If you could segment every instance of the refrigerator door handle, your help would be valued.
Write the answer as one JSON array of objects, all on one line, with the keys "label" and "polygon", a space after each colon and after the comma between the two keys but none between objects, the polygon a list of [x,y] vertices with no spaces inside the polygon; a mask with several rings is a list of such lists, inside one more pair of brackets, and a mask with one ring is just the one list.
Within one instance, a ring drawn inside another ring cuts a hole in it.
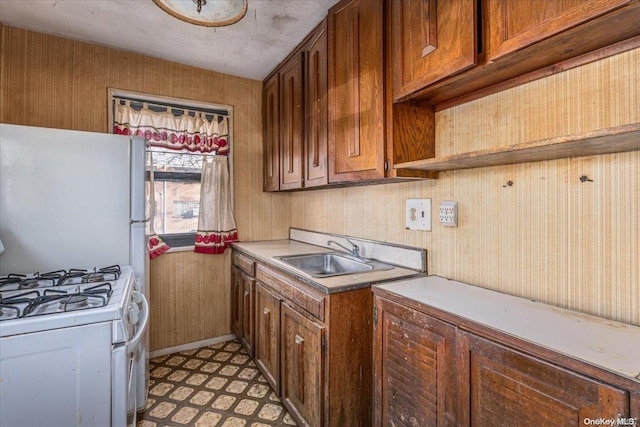
[{"label": "refrigerator door handle", "polygon": [[130,224],[146,223],[150,221],[150,218],[145,218],[147,219],[138,220],[130,219]]}]

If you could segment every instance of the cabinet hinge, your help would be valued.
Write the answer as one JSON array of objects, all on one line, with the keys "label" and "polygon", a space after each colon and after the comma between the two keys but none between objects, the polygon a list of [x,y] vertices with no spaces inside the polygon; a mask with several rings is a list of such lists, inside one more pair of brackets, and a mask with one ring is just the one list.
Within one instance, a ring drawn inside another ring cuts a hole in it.
[{"label": "cabinet hinge", "polygon": [[377,325],[378,321],[378,307],[376,304],[373,308],[373,319],[374,325]]},{"label": "cabinet hinge", "polygon": [[389,169],[389,161],[387,160],[385,160],[384,165],[384,171],[388,171]]},{"label": "cabinet hinge", "polygon": [[323,353],[325,352],[327,347],[326,340],[326,335],[322,335],[321,340],[321,349]]}]

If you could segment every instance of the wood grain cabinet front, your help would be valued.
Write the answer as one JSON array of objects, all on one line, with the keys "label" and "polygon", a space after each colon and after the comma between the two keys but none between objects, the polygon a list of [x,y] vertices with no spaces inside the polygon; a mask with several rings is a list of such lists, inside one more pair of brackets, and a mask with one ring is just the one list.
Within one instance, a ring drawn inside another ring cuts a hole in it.
[{"label": "wood grain cabinet front", "polygon": [[[628,0],[576,0],[523,2],[499,0],[486,0],[484,15],[486,22],[485,28],[486,32],[485,36],[486,44],[485,52],[487,62],[494,61],[511,53],[528,47],[614,10],[628,3]],[[575,39],[576,44],[581,41]],[[610,29],[615,32],[619,29]]]},{"label": "wood grain cabinet front", "polygon": [[305,317],[287,304],[282,303],[282,339],[281,343],[282,383],[281,395],[287,407],[293,411],[303,426],[323,426],[324,367],[325,363],[325,328],[317,323]]},{"label": "wood grain cabinet front", "polygon": [[263,187],[264,191],[292,190],[325,185],[328,184],[327,155],[327,40],[326,21],[323,21],[310,33],[296,49],[263,83],[263,120],[264,158]]},{"label": "wood grain cabinet front", "polygon": [[254,310],[254,296],[255,280],[241,272],[240,274],[242,285],[242,333],[240,340],[249,354],[254,355],[254,329],[255,325]]},{"label": "wood grain cabinet front", "polygon": [[404,297],[374,287],[374,352],[375,386],[374,426],[420,426],[493,427],[497,426],[524,427],[543,425],[568,426],[596,425],[594,420],[612,420],[610,425],[638,425],[640,408],[640,384],[561,354],[538,347],[526,338],[518,339],[451,313],[438,310]]},{"label": "wood grain cabinet front", "polygon": [[476,64],[477,45],[476,38],[477,33],[476,26],[477,19],[476,0],[458,0],[454,1],[430,0],[387,0],[387,9],[391,15],[391,22],[389,36],[393,48],[391,53],[393,68],[393,95],[396,100],[445,78],[460,72]]},{"label": "wood grain cabinet front", "polygon": [[325,294],[302,280],[272,266],[258,262],[256,269],[255,334],[255,356],[256,364],[272,386],[298,424],[311,427],[356,426],[371,426],[372,409],[372,294],[369,287]]},{"label": "wood grain cabinet front", "polygon": [[460,425],[468,426],[489,427],[503,425],[516,426],[549,425],[578,426],[588,424],[588,420],[611,420],[626,419],[630,418],[629,392],[584,376],[482,338],[465,332],[459,332],[459,388],[465,394],[462,401],[469,404],[467,411],[461,411]]},{"label": "wood grain cabinet front", "polygon": [[284,190],[300,188],[303,186],[303,159],[304,125],[303,91],[303,55],[301,51],[292,56],[280,69],[281,83],[280,98],[281,102],[280,133],[280,189]]},{"label": "wood grain cabinet front", "polygon": [[255,261],[251,258],[233,250],[232,257],[230,298],[231,306],[231,330],[238,338],[249,354],[253,355],[254,350],[255,328]]},{"label": "wood grain cabinet front", "polygon": [[333,183],[385,177],[384,93],[383,50],[383,8],[380,0],[344,0],[339,2],[330,9],[328,14],[329,54],[329,181]]},{"label": "wood grain cabinet front", "polygon": [[263,168],[263,188],[265,192],[276,191],[280,190],[280,74],[277,72],[265,81],[263,89],[263,125],[264,129],[263,134],[264,157]]},{"label": "wood grain cabinet front", "polygon": [[374,307],[376,320],[374,326],[374,361],[375,377],[374,427],[396,425],[419,426],[456,426],[457,394],[455,371],[455,327],[419,312],[384,299],[376,298]]},{"label": "wood grain cabinet front", "polygon": [[281,298],[269,290],[262,284],[259,281],[256,285],[256,321],[255,325],[256,329],[255,340],[255,360],[257,365],[262,372],[269,383],[277,394],[280,395],[280,326]]},{"label": "wood grain cabinet front", "polygon": [[418,99],[436,105],[440,109],[447,108],[534,80],[638,47],[640,31],[640,3],[634,0],[564,0],[560,1],[472,0],[445,1],[439,0],[389,0],[392,5],[394,54],[397,60],[393,60],[394,100]]},{"label": "wood grain cabinet front", "polygon": [[242,315],[243,309],[242,302],[243,304],[243,293],[244,289],[241,271],[236,266],[232,266],[231,275],[231,288],[230,292],[231,308],[231,317],[230,322],[231,330],[239,339],[242,335],[242,323],[243,319]]}]

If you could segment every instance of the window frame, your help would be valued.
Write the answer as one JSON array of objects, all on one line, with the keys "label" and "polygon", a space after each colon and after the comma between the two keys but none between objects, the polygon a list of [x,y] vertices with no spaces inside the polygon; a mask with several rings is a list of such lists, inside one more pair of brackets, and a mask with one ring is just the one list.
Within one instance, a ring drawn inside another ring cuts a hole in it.
[{"label": "window frame", "polygon": [[[155,95],[112,88],[108,88],[107,93],[109,134],[114,132],[114,98],[131,98],[152,104],[158,104],[170,106],[181,106],[186,109],[203,110],[217,110],[221,112],[226,112],[228,119],[228,138],[229,144],[228,161],[230,184],[230,191],[232,210],[234,206],[233,153],[234,149],[233,122],[233,106],[227,105],[206,103],[188,99],[172,97],[166,97]],[[161,239],[171,247],[170,252],[174,249],[179,250],[194,249],[196,233],[168,233],[164,234],[158,233]],[[155,171],[154,176],[154,181],[193,182],[201,182],[201,173],[177,172],[171,172]],[[149,181],[149,175],[147,171],[145,180]]]}]

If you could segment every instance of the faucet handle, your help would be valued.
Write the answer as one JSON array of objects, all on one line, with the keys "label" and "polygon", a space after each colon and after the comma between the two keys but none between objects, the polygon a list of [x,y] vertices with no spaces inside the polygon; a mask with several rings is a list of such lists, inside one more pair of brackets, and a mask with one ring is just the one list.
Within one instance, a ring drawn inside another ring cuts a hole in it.
[{"label": "faucet handle", "polygon": [[353,247],[352,250],[352,254],[357,257],[359,257],[359,255],[360,247],[349,239],[345,237],[345,240],[350,243]]}]

